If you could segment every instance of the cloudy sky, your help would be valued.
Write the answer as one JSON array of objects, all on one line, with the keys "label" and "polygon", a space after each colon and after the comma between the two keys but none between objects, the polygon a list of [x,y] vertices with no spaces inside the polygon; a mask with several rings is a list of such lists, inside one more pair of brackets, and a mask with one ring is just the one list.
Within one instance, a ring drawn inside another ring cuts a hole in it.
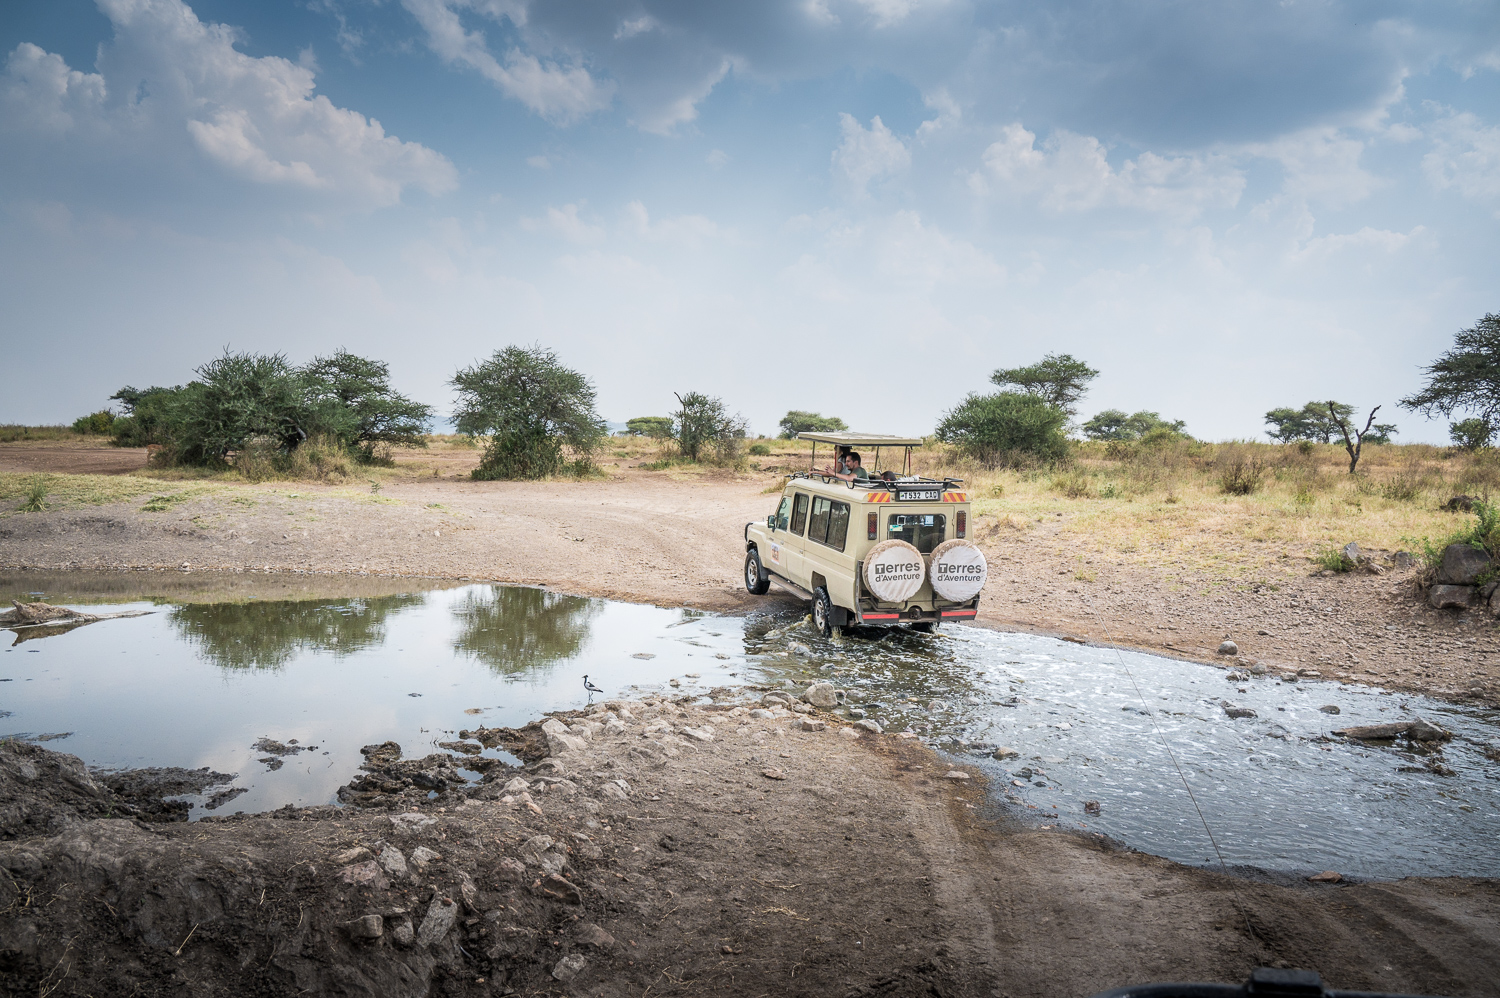
[{"label": "cloudy sky", "polygon": [[1260,435],[1266,409],[1331,396],[1394,418],[1406,440],[1445,440],[1446,430],[1394,407],[1457,330],[1500,308],[1500,3],[1473,2],[967,2],[963,0],[619,0],[29,0],[0,11],[0,422],[61,422],[98,407],[121,385],[177,384],[223,349],[285,352],[296,363],[341,347],[389,361],[398,388],[447,412],[452,371],[507,344],[541,342],[595,380],[607,419],[668,412],[674,390],[718,393],[765,433],[788,408],[820,410],[871,431],[921,433],[993,370],[1068,351],[1102,370],[1082,411],[1154,409],[1212,440]]}]

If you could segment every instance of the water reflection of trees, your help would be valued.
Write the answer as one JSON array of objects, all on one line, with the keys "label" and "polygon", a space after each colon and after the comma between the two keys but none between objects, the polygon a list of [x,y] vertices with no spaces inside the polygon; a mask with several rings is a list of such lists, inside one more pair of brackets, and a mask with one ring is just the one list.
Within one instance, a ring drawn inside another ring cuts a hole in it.
[{"label": "water reflection of trees", "polygon": [[386,623],[391,614],[426,601],[425,593],[385,597],[319,601],[252,601],[244,603],[189,604],[172,608],[170,620],[182,639],[197,650],[203,658],[225,669],[279,669],[302,651],[330,652],[340,656],[381,644],[386,639]]},{"label": "water reflection of trees", "polygon": [[546,590],[495,585],[487,591],[478,590],[467,592],[453,610],[462,628],[454,643],[455,650],[469,655],[501,674],[512,674],[549,665],[577,654],[586,640],[593,620],[603,610],[603,601],[557,594]]}]

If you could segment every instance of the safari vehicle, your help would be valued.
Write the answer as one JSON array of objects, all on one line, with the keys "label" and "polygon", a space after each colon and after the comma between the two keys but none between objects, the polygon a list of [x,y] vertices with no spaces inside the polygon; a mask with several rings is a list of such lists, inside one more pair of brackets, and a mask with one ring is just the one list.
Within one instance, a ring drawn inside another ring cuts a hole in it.
[{"label": "safari vehicle", "polygon": [[[973,620],[987,572],[984,556],[968,539],[970,504],[960,478],[931,479],[905,474],[880,478],[880,450],[901,449],[903,471],[911,470],[911,448],[922,444],[920,439],[842,432],[798,434],[814,443],[811,469],[790,475],[776,509],[765,521],[746,524],[744,580],[750,594],[766,594],[772,582],[810,602],[814,625],[824,634],[852,624],[908,624],[928,632],[942,622]],[[869,480],[844,481],[817,470],[817,444],[830,443],[837,459],[850,449],[874,451]]]}]

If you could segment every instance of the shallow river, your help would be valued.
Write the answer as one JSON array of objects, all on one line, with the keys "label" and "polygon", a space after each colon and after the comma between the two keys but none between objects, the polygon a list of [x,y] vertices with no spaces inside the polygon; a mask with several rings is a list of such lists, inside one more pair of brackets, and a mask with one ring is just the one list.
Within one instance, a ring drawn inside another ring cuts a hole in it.
[{"label": "shallow river", "polygon": [[[596,699],[669,689],[706,695],[713,688],[830,679],[888,730],[909,729],[991,775],[996,802],[1025,820],[1107,834],[1137,848],[1192,864],[1218,863],[1205,821],[1225,862],[1286,871],[1333,869],[1353,876],[1500,875],[1500,765],[1484,754],[1500,744],[1500,714],[1472,707],[1329,682],[1284,683],[1265,676],[1231,684],[1221,668],[960,625],[931,636],[894,629],[821,640],[795,614],[744,619],[566,596],[530,588],[474,585],[392,594],[283,599],[167,594],[166,602],[132,599],[120,577],[0,576],[0,598],[24,592],[94,611],[150,610],[146,616],[102,621],[59,633],[18,630],[0,653],[0,734],[40,740],[98,767],[184,766],[235,774],[243,791],[220,810],[257,812],[289,804],[328,803],[357,770],[361,745],[395,739],[408,757],[424,755],[465,727],[523,724],[544,712],[587,704],[583,675],[604,691]],[[1455,735],[1437,756],[1415,754],[1402,744],[1363,744],[1326,738],[1330,729],[1420,716]],[[268,766],[254,744],[264,737],[305,749]],[[1256,710],[1255,718],[1230,719],[1225,703]],[[204,815],[207,797],[196,797],[193,816]]]}]

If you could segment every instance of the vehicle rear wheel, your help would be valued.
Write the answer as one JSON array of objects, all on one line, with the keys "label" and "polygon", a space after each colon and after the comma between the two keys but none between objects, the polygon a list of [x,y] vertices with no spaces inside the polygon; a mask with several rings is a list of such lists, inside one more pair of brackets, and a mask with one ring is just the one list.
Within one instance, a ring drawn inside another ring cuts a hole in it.
[{"label": "vehicle rear wheel", "polygon": [[938,621],[918,621],[911,625],[914,631],[924,633],[934,633],[938,627]]},{"label": "vehicle rear wheel", "polygon": [[815,629],[824,637],[830,637],[832,632],[833,605],[825,587],[818,587],[813,591],[812,620]]},{"label": "vehicle rear wheel", "polygon": [[755,595],[763,595],[769,590],[770,582],[768,577],[762,566],[757,550],[753,548],[747,552],[745,561],[744,574],[745,585],[748,592]]}]

